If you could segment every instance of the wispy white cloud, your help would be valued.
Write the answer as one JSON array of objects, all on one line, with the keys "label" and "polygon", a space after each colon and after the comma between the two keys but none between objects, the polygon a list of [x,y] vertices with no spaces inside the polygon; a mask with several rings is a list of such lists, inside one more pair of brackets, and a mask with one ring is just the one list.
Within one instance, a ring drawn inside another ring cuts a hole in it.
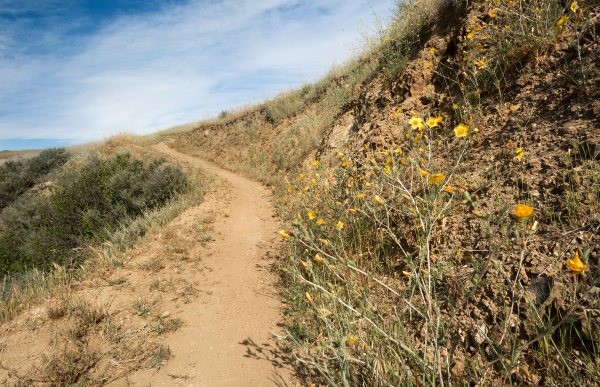
[{"label": "wispy white cloud", "polygon": [[[34,50],[15,46],[15,33],[23,27],[16,24],[0,32],[0,140],[14,138],[94,139],[111,131],[122,129],[145,133],[202,118],[207,112],[214,113],[299,83],[304,79],[311,79],[325,72],[334,61],[343,61],[348,51],[343,43],[350,44],[354,37],[346,34],[342,29],[353,30],[358,19],[372,19],[372,11],[367,1],[318,0],[304,1],[296,0],[236,1],[226,0],[193,2],[166,6],[159,12],[117,16],[91,33],[69,34],[70,29],[64,26],[36,32],[37,40],[28,44],[37,47],[39,41],[45,41],[48,48]],[[384,1],[370,1],[377,13],[384,13],[389,4]]]}]

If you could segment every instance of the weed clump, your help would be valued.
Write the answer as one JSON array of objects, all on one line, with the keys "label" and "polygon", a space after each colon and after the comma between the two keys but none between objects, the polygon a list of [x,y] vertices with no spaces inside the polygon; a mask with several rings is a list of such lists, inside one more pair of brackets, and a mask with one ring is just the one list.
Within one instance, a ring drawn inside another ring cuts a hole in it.
[{"label": "weed clump", "polygon": [[19,272],[32,268],[48,269],[55,263],[62,265],[71,265],[85,258],[85,247],[101,243],[122,224],[142,215],[147,211],[163,206],[175,195],[185,192],[189,187],[188,177],[180,167],[167,164],[163,157],[147,163],[131,158],[129,153],[120,153],[106,160],[93,158],[82,169],[66,171],[59,176],[51,188],[49,196],[34,193],[21,197],[3,211],[0,217],[0,275]]},{"label": "weed clump", "polygon": [[0,210],[7,207],[28,190],[33,187],[38,183],[49,173],[65,164],[70,158],[70,153],[63,148],[53,148],[42,151],[38,156],[26,160],[22,159],[10,160],[0,166]]}]

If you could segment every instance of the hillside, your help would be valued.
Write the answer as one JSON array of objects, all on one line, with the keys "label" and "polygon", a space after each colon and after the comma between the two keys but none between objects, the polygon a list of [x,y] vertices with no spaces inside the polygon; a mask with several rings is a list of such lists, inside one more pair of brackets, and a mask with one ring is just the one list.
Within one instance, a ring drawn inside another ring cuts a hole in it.
[{"label": "hillside", "polygon": [[282,297],[287,304],[288,327],[285,338],[300,360],[316,372],[304,372],[305,383],[340,385],[595,385],[600,369],[598,342],[600,329],[598,243],[600,186],[599,181],[600,139],[599,6],[597,2],[524,1],[426,2],[403,3],[357,57],[318,81],[251,108],[225,114],[177,137],[175,149],[199,156],[272,186],[278,198],[278,212],[287,225],[280,235],[289,241],[289,250],[281,264]]},{"label": "hillside", "polygon": [[222,112],[216,117],[142,137],[119,135],[70,153],[57,152],[59,162],[49,162],[52,152],[32,152],[27,159],[0,164],[0,189],[9,193],[0,212],[0,255],[4,277],[0,285],[0,383],[12,386],[249,385],[326,386],[596,386],[600,377],[600,50],[599,1],[513,0],[417,0],[395,3],[388,16],[376,16],[375,32],[361,34],[361,45],[350,59],[318,79],[258,104]]}]

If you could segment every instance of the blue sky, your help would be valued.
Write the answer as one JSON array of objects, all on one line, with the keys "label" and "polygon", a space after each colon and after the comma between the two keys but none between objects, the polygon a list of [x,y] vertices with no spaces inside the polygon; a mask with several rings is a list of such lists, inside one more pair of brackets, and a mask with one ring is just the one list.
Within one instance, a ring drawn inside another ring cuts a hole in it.
[{"label": "blue sky", "polygon": [[100,139],[122,130],[142,134],[201,119],[249,101],[255,101],[315,78],[327,71],[333,63],[343,62],[361,24],[371,25],[374,11],[387,15],[391,0],[325,0],[204,1],[174,0],[0,0],[0,149],[14,150],[71,144]]}]

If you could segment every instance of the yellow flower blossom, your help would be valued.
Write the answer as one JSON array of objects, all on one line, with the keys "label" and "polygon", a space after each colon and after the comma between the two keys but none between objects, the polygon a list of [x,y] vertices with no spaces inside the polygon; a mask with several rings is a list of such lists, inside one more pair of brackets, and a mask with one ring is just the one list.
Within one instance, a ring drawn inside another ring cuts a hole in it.
[{"label": "yellow flower blossom", "polygon": [[356,343],[356,339],[353,335],[349,335],[348,337],[348,341],[350,346],[354,345],[355,341]]},{"label": "yellow flower blossom", "polygon": [[420,139],[420,135],[416,135],[414,139],[414,143],[417,144],[419,143]]},{"label": "yellow flower blossom", "polygon": [[417,129],[422,122],[422,118],[418,117],[415,115],[413,115],[411,119],[407,122],[412,126],[413,129]]},{"label": "yellow flower blossom", "polygon": [[429,173],[425,170],[421,170],[420,172],[421,176],[427,176],[428,174]]},{"label": "yellow flower blossom", "polygon": [[490,18],[493,18],[497,16],[497,15],[492,12],[489,12],[488,15]]},{"label": "yellow flower blossom", "polygon": [[299,177],[299,178],[303,178],[304,176],[304,174],[300,174]]},{"label": "yellow flower blossom", "polygon": [[375,202],[380,203],[384,200],[383,199],[377,195],[375,195],[373,199]]},{"label": "yellow flower blossom", "polygon": [[358,199],[362,199],[365,195],[364,194],[360,194],[356,197],[358,197]]},{"label": "yellow flower blossom", "polygon": [[358,210],[353,208],[351,209],[347,210],[351,212],[353,213],[356,213],[357,211]]},{"label": "yellow flower blossom", "polygon": [[344,153],[340,153],[342,152],[338,153],[337,157],[338,156],[339,157],[343,157],[344,155]]},{"label": "yellow flower blossom", "polygon": [[320,256],[318,255],[320,254],[316,254],[316,256],[312,259],[315,261],[319,263],[321,263],[325,260]]},{"label": "yellow flower blossom", "polygon": [[371,183],[367,182],[365,184],[366,187],[370,187],[371,185]]},{"label": "yellow flower blossom", "polygon": [[466,137],[468,134],[469,128],[470,127],[466,125],[461,123],[456,127],[454,129],[456,137]]},{"label": "yellow flower blossom", "polygon": [[419,153],[423,153],[424,151],[424,149],[423,148],[419,148],[418,152],[419,150]]},{"label": "yellow flower blossom", "polygon": [[459,104],[457,103],[456,102],[453,106],[453,110],[456,110],[458,108]]},{"label": "yellow flower blossom", "polygon": [[316,180],[314,179],[312,179],[311,182],[312,185],[315,185],[316,184]]},{"label": "yellow flower blossom", "polygon": [[557,26],[558,29],[562,29],[569,18],[568,16],[564,16],[558,21]]},{"label": "yellow flower blossom", "polygon": [[393,163],[393,162],[392,158],[388,158],[385,165],[387,168],[391,170]]},{"label": "yellow flower blossom", "polygon": [[319,161],[317,160],[316,159],[313,163],[314,166],[318,166],[319,165]]},{"label": "yellow flower blossom", "polygon": [[453,191],[453,187],[451,186],[446,186],[445,188],[444,186],[444,191],[448,192],[452,192]]},{"label": "yellow flower blossom", "polygon": [[339,222],[336,224],[336,226],[338,229],[343,229],[344,225],[345,224],[341,221],[337,221]]},{"label": "yellow flower blossom", "polygon": [[318,226],[319,225],[322,225],[324,223],[322,219],[319,218],[317,221]]},{"label": "yellow flower blossom", "polygon": [[520,147],[516,149],[516,158],[517,158],[519,162],[521,162],[524,152],[522,147]]},{"label": "yellow flower blossom", "polygon": [[280,230],[282,231],[279,231],[279,235],[285,238],[289,238],[290,237],[288,233],[287,234],[284,230]]},{"label": "yellow flower blossom", "polygon": [[442,122],[443,118],[442,116],[437,116],[439,117],[430,117],[426,123],[429,127],[437,127],[440,122]]},{"label": "yellow flower blossom", "polygon": [[396,153],[402,153],[402,149],[401,148],[397,148],[393,151]]},{"label": "yellow flower blossom", "polygon": [[313,211],[309,211],[308,214],[309,219],[311,220],[315,218],[316,216],[315,212]]},{"label": "yellow flower blossom", "polygon": [[518,219],[522,220],[526,219],[530,217],[534,209],[535,208],[522,204],[518,204],[514,209],[514,217],[518,218]]},{"label": "yellow flower blossom", "polygon": [[433,183],[437,185],[442,181],[443,181],[445,177],[440,173],[436,173],[438,174],[433,174],[429,176],[428,182],[431,183]]},{"label": "yellow flower blossom", "polygon": [[579,9],[577,1],[574,1],[570,6],[570,10],[575,13]]},{"label": "yellow flower blossom", "polygon": [[473,38],[473,34],[471,33],[470,33],[466,36],[468,40],[469,39],[472,39]]},{"label": "yellow flower blossom", "polygon": [[581,272],[588,267],[586,266],[588,265],[583,264],[579,257],[578,250],[576,250],[575,253],[574,258],[566,261],[567,264],[572,271],[577,273]]},{"label": "yellow flower blossom", "polygon": [[[433,46],[430,50],[431,53],[435,53],[436,50]],[[576,5],[576,2],[575,3]]]},{"label": "yellow flower blossom", "polygon": [[411,275],[411,273],[406,271],[402,271],[402,272],[405,276],[410,277]]},{"label": "yellow flower blossom", "polygon": [[300,260],[301,263],[305,268],[308,267],[308,263],[302,260]]},{"label": "yellow flower blossom", "polygon": [[307,292],[306,291],[306,296],[310,303],[311,302],[313,301],[313,296],[312,296]]}]

